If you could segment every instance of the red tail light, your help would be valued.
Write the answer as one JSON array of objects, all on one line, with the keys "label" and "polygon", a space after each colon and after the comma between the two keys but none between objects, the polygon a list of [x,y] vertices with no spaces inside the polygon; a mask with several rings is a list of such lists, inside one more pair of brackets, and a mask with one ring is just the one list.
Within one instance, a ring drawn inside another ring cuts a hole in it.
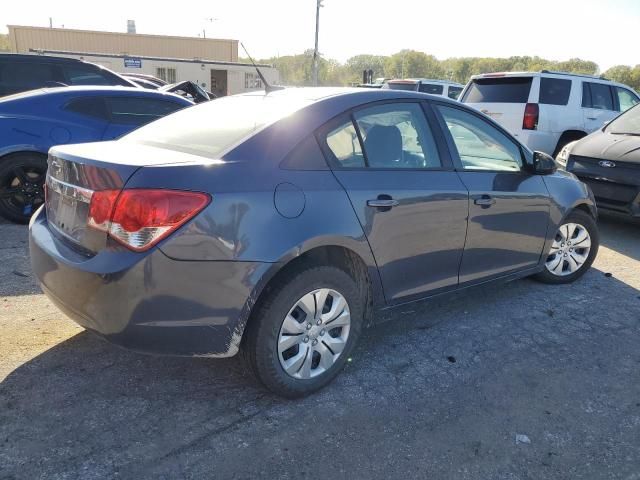
[{"label": "red tail light", "polygon": [[539,105],[536,103],[527,103],[525,109],[523,120],[523,129],[530,130],[536,130],[537,128],[539,116]]},{"label": "red tail light", "polygon": [[107,232],[110,237],[134,251],[145,251],[173,232],[200,212],[210,202],[210,197],[206,193],[183,191],[155,189],[132,189],[120,192],[115,190],[99,191],[94,193],[90,203],[88,224],[93,228]]}]

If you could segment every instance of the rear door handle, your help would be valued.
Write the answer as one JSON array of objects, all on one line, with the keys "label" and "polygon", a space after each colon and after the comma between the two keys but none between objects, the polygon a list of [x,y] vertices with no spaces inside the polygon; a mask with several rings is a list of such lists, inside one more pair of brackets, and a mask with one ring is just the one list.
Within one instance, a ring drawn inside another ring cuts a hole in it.
[{"label": "rear door handle", "polygon": [[496,203],[495,199],[488,195],[484,195],[481,197],[477,198],[474,200],[474,204],[482,206],[490,206]]},{"label": "rear door handle", "polygon": [[367,206],[377,208],[390,208],[399,204],[398,200],[392,199],[372,199],[367,201]]}]

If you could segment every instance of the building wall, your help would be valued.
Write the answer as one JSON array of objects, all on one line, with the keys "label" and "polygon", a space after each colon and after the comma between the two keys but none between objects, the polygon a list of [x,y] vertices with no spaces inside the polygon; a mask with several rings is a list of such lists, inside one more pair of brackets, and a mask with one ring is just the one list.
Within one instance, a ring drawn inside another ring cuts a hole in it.
[{"label": "building wall", "polygon": [[219,61],[238,62],[238,40],[209,39],[190,37],[183,37],[105,32],[52,28],[20,26],[8,25],[11,50],[16,53],[30,53],[30,49],[43,50],[76,51],[178,58],[193,59],[206,59]]},{"label": "building wall", "polygon": [[[258,89],[264,87],[254,88],[256,72],[254,67],[240,64],[234,65],[218,65],[206,62],[186,62],[175,59],[150,59],[144,58],[140,59],[140,68],[125,67],[124,57],[113,57],[96,54],[92,55],[67,53],[55,55],[79,59],[92,63],[98,64],[118,73],[138,73],[158,76],[158,68],[175,69],[175,82],[187,80],[194,81],[204,88],[219,95],[230,95]],[[227,85],[225,91],[218,90],[211,85],[211,70],[226,71]],[[280,81],[277,69],[271,67],[260,66],[261,71],[269,83],[276,84]]]}]

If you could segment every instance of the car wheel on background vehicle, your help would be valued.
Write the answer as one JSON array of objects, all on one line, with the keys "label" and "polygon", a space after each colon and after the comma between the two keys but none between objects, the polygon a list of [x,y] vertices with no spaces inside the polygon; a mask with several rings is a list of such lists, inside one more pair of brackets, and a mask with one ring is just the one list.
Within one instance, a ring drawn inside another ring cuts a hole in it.
[{"label": "car wheel on background vehicle", "polygon": [[44,184],[46,176],[47,164],[46,156],[33,152],[26,152],[7,155],[0,160],[0,215],[9,220],[18,223],[28,223],[31,216],[44,202]]},{"label": "car wheel on background vehicle", "polygon": [[599,234],[595,220],[587,213],[580,211],[575,211],[568,215],[558,229],[545,262],[545,269],[534,277],[543,282],[553,284],[561,284],[573,282],[584,274],[590,267],[596,257],[599,246]]},{"label": "car wheel on background vehicle", "polygon": [[363,322],[364,303],[356,283],[346,272],[334,266],[315,266],[290,274],[276,283],[250,320],[245,337],[243,348],[245,358],[260,381],[274,393],[290,398],[305,396],[325,386],[340,372],[354,347],[360,334]]}]

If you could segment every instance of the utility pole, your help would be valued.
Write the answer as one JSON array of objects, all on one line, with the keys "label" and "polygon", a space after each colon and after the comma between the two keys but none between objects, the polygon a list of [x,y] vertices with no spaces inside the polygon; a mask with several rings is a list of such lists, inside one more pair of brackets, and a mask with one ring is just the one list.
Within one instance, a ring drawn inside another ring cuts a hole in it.
[{"label": "utility pole", "polygon": [[313,86],[318,86],[318,44],[319,22],[319,13],[322,6],[322,0],[317,0],[316,11],[316,18],[315,41],[315,45],[313,57],[312,80]]}]

